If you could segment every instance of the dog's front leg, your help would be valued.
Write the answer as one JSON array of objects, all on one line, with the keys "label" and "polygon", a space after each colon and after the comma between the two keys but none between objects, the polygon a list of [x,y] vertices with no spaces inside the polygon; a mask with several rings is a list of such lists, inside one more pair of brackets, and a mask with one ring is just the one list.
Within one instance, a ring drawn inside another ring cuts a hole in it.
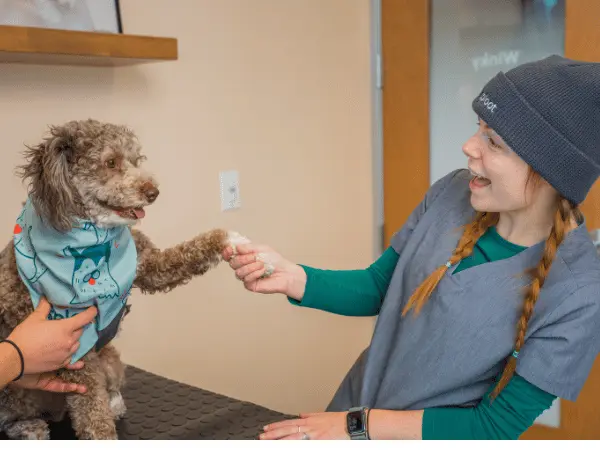
[{"label": "dog's front leg", "polygon": [[198,236],[169,249],[161,250],[153,246],[148,238],[137,230],[132,230],[138,252],[138,262],[137,273],[134,285],[144,293],[167,292],[190,281],[195,276],[202,275],[220,262],[222,253],[228,242],[228,234],[225,230],[216,229]]},{"label": "dog's front leg", "polygon": [[117,436],[114,414],[111,410],[106,376],[102,368],[98,355],[92,352],[84,358],[85,366],[79,370],[67,370],[61,371],[61,378],[66,381],[85,385],[87,389],[86,394],[69,394],[66,401],[73,427],[78,439],[85,440],[116,440]]}]

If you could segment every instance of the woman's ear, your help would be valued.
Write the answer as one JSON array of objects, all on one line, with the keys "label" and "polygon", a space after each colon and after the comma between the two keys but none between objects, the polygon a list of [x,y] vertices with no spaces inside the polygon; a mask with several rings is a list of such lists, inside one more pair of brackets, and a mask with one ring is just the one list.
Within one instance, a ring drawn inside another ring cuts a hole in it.
[{"label": "woman's ear", "polygon": [[64,231],[69,230],[72,226],[72,217],[75,211],[75,190],[70,179],[70,168],[75,156],[75,137],[72,130],[67,127],[51,127],[50,136],[34,147],[27,147],[25,154],[26,164],[19,167],[19,174],[23,180],[29,180],[28,192],[36,211],[42,219],[46,221],[57,230]]}]

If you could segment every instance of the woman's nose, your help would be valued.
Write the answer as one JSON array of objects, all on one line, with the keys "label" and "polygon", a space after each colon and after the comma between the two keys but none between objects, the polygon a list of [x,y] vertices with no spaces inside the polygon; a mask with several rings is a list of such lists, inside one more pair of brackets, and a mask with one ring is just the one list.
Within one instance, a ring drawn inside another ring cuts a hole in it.
[{"label": "woman's nose", "polygon": [[467,157],[471,158],[475,158],[477,159],[481,157],[481,153],[482,149],[481,146],[481,142],[477,135],[473,135],[471,138],[464,143],[462,148],[463,152]]}]

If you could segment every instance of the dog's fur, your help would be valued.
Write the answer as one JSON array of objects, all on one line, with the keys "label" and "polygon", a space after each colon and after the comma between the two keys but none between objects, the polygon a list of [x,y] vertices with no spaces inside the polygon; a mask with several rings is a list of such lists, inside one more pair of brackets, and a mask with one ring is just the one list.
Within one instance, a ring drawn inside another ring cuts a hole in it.
[{"label": "dog's fur", "polygon": [[[135,224],[134,216],[128,217],[127,211],[143,208],[153,202],[158,192],[156,180],[141,168],[142,155],[134,133],[125,127],[93,120],[69,122],[63,125],[50,128],[50,135],[35,147],[28,147],[25,164],[20,169],[20,174],[29,184],[29,195],[38,213],[58,230],[69,232],[73,217],[86,218],[102,226],[126,225],[131,226]],[[91,351],[84,358],[84,369],[71,371],[61,370],[58,375],[65,381],[84,384],[88,390],[86,394],[57,394],[21,389],[13,385],[0,392],[0,426],[12,439],[44,439],[49,437],[48,420],[60,420],[68,411],[76,434],[79,439],[117,439],[115,420],[124,414],[125,410],[120,392],[124,382],[124,367],[115,348],[109,344],[98,352]],[[151,240],[138,230],[132,229],[138,255],[137,275],[133,285],[145,293],[166,292],[189,281],[195,276],[203,274],[220,261],[222,251],[229,242],[228,234],[225,230],[215,229],[169,249],[159,250],[152,244]],[[31,299],[18,274],[12,240],[0,254],[0,337],[4,338],[32,312]]]}]

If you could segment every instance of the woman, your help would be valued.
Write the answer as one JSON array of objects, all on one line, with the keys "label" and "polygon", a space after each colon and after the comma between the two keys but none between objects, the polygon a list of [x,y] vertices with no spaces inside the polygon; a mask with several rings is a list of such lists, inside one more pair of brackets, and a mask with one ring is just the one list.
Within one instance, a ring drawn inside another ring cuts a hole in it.
[{"label": "woman", "polygon": [[[374,439],[517,439],[557,397],[575,401],[586,379],[600,346],[600,261],[577,206],[583,201],[600,172],[600,108],[600,64],[580,62],[554,56],[495,75],[471,105],[479,119],[478,130],[463,146],[470,171],[456,170],[434,184],[378,261],[364,271],[325,271],[293,264],[268,248],[249,244],[239,246],[235,258],[229,248],[223,254],[247,289],[259,293],[283,293],[296,305],[349,315],[379,315],[372,341],[345,378],[325,412],[266,426],[261,439],[369,438]],[[276,271],[264,278],[264,256],[270,257]]]},{"label": "woman", "polygon": [[84,363],[80,361],[72,365],[68,363],[79,346],[79,340],[84,326],[93,321],[97,313],[96,308],[89,308],[74,317],[58,321],[47,320],[52,305],[43,297],[37,308],[20,324],[13,331],[6,339],[0,339],[0,390],[8,384],[13,383],[23,388],[36,389],[54,392],[69,392],[86,393],[86,386],[63,382],[52,373],[62,367],[73,370],[81,369]]}]

